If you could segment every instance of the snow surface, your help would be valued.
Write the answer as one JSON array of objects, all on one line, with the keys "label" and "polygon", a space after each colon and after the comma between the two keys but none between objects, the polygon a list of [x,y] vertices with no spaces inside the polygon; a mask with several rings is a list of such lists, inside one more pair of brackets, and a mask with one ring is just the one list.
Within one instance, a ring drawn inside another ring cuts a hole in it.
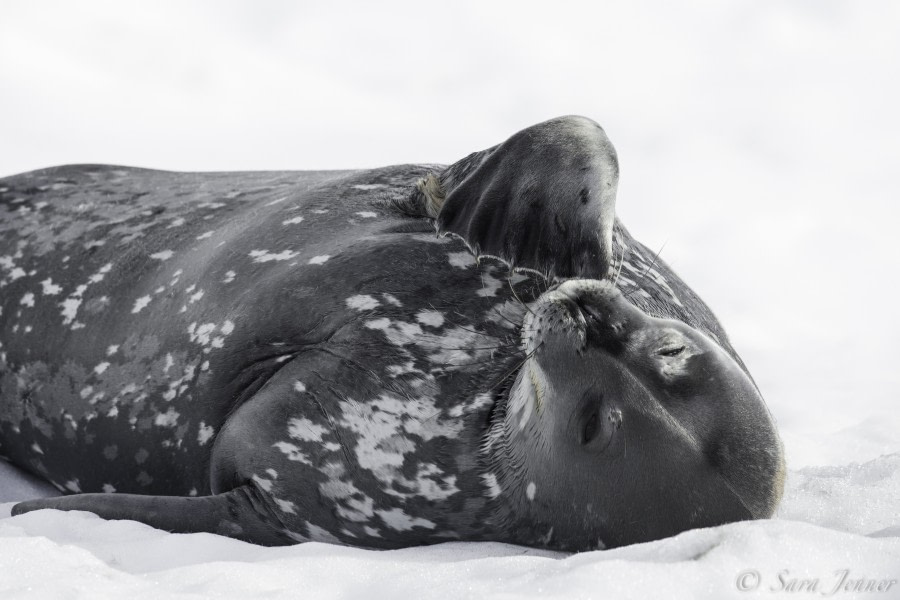
[{"label": "snow surface", "polygon": [[[840,571],[849,571],[848,580],[897,581],[887,592],[860,593],[865,597],[900,598],[900,522],[896,511],[900,490],[900,454],[891,454],[860,465],[813,467],[790,472],[786,498],[777,519],[690,531],[665,540],[605,551],[566,555],[492,543],[452,543],[394,551],[374,551],[312,543],[285,548],[265,548],[209,534],[169,534],[131,521],[106,521],[86,512],[39,511],[7,519],[12,503],[0,504],[0,595],[3,599],[72,597],[101,599],[186,598],[337,598],[373,600],[383,598],[560,598],[653,597],[664,589],[666,598],[753,598],[738,588],[739,576],[746,585],[759,581],[757,593],[772,596],[790,594],[782,589],[792,580],[819,580],[818,591],[827,595],[840,579]],[[30,484],[13,483],[27,496]],[[858,594],[839,591],[834,597],[853,597]]]},{"label": "snow surface", "polygon": [[[43,511],[7,519],[13,501],[57,493],[0,463],[0,599],[31,598],[527,598],[733,598],[823,596],[845,569],[849,579],[898,580],[888,592],[836,593],[831,597],[900,598],[900,312],[895,308],[900,290],[896,172],[900,159],[900,6],[894,0],[789,2],[775,0],[596,3],[456,3],[388,2],[311,6],[290,2],[211,3],[160,0],[139,10],[113,0],[72,3],[5,0],[0,9],[0,117],[0,172],[5,174],[67,162],[107,162],[173,169],[347,168],[419,161],[448,162],[500,141],[520,128],[560,114],[586,114],[603,124],[618,149],[622,170],[617,211],[633,234],[664,258],[714,309],[756,379],[780,427],[789,468],[785,497],[776,519],[688,532],[670,539],[620,549],[567,556],[495,544],[457,544],[383,552],[314,544],[272,550],[206,534],[172,535],[132,522],[105,522],[89,514]],[[817,591],[779,591],[779,576],[820,582]],[[750,586],[760,576],[758,590],[742,593],[738,581]]]}]

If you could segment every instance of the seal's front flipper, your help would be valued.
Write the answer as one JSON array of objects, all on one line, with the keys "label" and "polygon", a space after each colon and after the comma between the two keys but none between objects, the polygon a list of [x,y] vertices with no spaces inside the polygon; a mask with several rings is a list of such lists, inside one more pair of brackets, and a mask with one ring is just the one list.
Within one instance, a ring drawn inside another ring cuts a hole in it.
[{"label": "seal's front flipper", "polygon": [[616,152],[601,127],[590,119],[570,116],[547,121],[521,131],[496,147],[471,155],[449,167],[437,177],[431,176],[419,182],[427,211],[436,218],[440,233],[453,233],[464,239],[477,256],[496,256],[516,267],[532,269],[553,277],[604,278],[610,271],[618,169]]},{"label": "seal's front flipper", "polygon": [[13,516],[40,509],[77,510],[92,512],[105,519],[120,520],[135,520],[159,529],[177,533],[190,533],[207,532],[228,536],[257,544],[270,546],[294,544],[298,541],[285,534],[276,517],[268,509],[265,499],[257,489],[248,484],[217,495],[196,497],[157,496],[126,494],[83,494],[61,497],[30,500],[16,504],[11,511]]}]

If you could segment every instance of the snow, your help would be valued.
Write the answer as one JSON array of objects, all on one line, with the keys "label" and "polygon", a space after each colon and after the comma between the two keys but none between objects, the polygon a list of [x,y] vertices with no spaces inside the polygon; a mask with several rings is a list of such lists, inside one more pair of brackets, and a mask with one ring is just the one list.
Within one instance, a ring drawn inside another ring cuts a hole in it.
[{"label": "snow", "polygon": [[[452,543],[393,551],[375,551],[313,543],[283,548],[265,548],[209,534],[169,534],[131,521],[105,521],[87,512],[39,511],[7,519],[12,503],[0,504],[0,598],[23,598],[82,597],[95,599],[144,598],[336,598],[373,600],[383,598],[595,598],[608,596],[646,598],[665,588],[667,598],[712,598],[749,597],[738,589],[738,578],[751,585],[757,574],[761,592],[779,591],[792,580],[819,580],[819,592],[830,592],[846,569],[848,580],[899,581],[885,593],[870,593],[865,597],[900,598],[900,522],[896,511],[900,490],[900,453],[860,464],[830,467],[811,467],[791,472],[786,497],[778,518],[687,532],[669,539],[612,550],[566,555],[494,543]],[[19,487],[19,497],[33,496],[31,487],[7,476],[3,481]],[[854,597],[841,591],[837,597]]]},{"label": "snow", "polygon": [[[473,2],[431,7],[417,2],[305,8],[296,3],[156,2],[152,11],[94,0],[83,4],[7,2],[0,23],[0,115],[8,115],[0,141],[2,174],[72,162],[104,162],[186,170],[342,168],[421,161],[448,162],[498,142],[521,127],[561,114],[582,113],[601,122],[616,145],[622,168],[617,211],[633,234],[665,259],[715,310],[766,397],[784,439],[789,470],[785,497],[775,519],[700,530],[632,547],[567,556],[496,544],[458,544],[380,552],[312,543],[288,548],[263,548],[207,534],[173,535],[132,522],[108,522],[86,513],[36,512],[8,519],[13,501],[57,493],[0,463],[0,598],[437,598],[719,598],[826,596],[844,569],[849,580],[898,581],[887,592],[833,593],[835,597],[900,598],[900,312],[893,308],[900,290],[896,189],[900,106],[900,7],[889,0],[788,3],[765,0],[707,2],[554,3],[553,7]],[[819,583],[813,592],[779,590],[791,580]],[[739,590],[759,575],[759,588],[752,593]],[[81,300],[64,300],[71,317]]]}]

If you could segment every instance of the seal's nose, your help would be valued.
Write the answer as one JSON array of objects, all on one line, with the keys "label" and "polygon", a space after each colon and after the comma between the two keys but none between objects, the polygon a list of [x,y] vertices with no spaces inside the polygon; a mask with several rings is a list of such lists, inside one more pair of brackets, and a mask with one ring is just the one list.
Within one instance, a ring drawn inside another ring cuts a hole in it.
[{"label": "seal's nose", "polygon": [[[565,282],[559,290],[573,315],[579,316],[578,320],[584,323],[587,345],[601,348],[615,355],[624,349],[624,343],[630,329],[629,324],[635,320],[632,314],[635,309],[628,303],[617,289],[607,282],[594,282],[586,285],[579,282]],[[566,288],[569,283],[573,284]]]}]

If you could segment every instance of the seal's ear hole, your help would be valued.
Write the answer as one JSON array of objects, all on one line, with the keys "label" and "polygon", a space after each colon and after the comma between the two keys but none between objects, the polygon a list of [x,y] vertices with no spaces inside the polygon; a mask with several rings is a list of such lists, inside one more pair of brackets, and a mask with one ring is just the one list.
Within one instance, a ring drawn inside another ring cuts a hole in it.
[{"label": "seal's ear hole", "polygon": [[596,392],[584,394],[581,407],[574,413],[577,415],[573,433],[578,444],[586,450],[592,453],[605,451],[609,447],[622,425],[623,420],[621,410],[610,404],[603,393]]},{"label": "seal's ear hole", "polygon": [[581,443],[584,445],[589,443],[598,435],[600,428],[599,410],[594,410],[588,417],[584,425],[582,433],[582,439]]},{"label": "seal's ear hole", "polygon": [[604,403],[604,394],[596,391],[586,393],[582,400],[583,404],[578,412],[579,416],[576,436],[581,445],[586,446],[591,444],[604,434],[605,427],[603,417]]}]

